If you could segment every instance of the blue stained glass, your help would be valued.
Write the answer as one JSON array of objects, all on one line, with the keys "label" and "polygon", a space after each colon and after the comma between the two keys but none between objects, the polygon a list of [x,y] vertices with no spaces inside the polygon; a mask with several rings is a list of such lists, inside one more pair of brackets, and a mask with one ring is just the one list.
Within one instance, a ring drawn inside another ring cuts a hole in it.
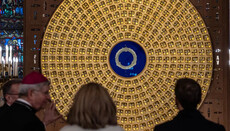
[{"label": "blue stained glass", "polygon": [[5,41],[4,45],[8,45],[8,41],[11,39],[5,39]]},{"label": "blue stained glass", "polygon": [[23,9],[24,8],[20,7],[20,15],[23,16]]},{"label": "blue stained glass", "polygon": [[112,68],[114,72],[123,77],[132,77],[136,76],[140,73],[141,73],[144,68],[146,64],[146,55],[142,47],[138,44],[132,41],[123,41],[114,46],[111,52],[109,57],[110,61],[110,65]]},{"label": "blue stained glass", "polygon": [[16,7],[15,12],[16,14],[20,14],[20,7]]}]

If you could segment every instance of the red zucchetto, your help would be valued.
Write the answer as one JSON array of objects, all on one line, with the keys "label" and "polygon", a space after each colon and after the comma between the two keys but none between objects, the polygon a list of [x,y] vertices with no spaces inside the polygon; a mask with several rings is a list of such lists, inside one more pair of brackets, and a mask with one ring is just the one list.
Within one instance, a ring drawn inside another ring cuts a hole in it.
[{"label": "red zucchetto", "polygon": [[32,72],[25,76],[22,81],[22,84],[37,84],[48,81],[49,80],[40,73],[38,72],[33,71],[35,72]]}]

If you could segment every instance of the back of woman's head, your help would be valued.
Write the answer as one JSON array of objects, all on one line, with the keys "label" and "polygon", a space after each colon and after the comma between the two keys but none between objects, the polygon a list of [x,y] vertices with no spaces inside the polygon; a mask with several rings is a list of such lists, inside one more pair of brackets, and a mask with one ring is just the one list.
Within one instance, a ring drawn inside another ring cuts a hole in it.
[{"label": "back of woman's head", "polygon": [[116,107],[112,99],[107,91],[102,85],[95,83],[91,82],[82,86],[76,94],[74,99],[72,100],[74,101],[69,113],[67,117],[67,122],[72,125],[75,124],[81,126],[82,128],[89,129],[96,129],[103,128],[107,125],[117,125],[116,111]]}]

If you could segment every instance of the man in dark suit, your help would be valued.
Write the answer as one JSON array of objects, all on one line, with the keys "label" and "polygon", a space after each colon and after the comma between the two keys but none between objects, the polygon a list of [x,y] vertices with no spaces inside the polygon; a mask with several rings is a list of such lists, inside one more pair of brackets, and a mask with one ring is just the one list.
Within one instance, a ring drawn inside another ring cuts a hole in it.
[{"label": "man in dark suit", "polygon": [[13,79],[15,80],[10,80],[3,84],[5,85],[2,86],[3,94],[3,98],[5,103],[4,104],[1,108],[0,106],[0,118],[2,114],[3,113],[13,104],[16,99],[18,99],[18,94],[19,86],[21,82],[21,80],[19,79]]},{"label": "man in dark suit", "polygon": [[179,112],[176,117],[172,120],[162,124],[156,126],[154,130],[155,131],[225,131],[225,129],[222,125],[214,123],[210,121],[205,119],[197,109],[197,105],[201,102],[201,88],[199,84],[195,81],[193,79],[184,78],[180,79],[176,82],[175,90],[176,100],[176,104],[179,110]]},{"label": "man in dark suit", "polygon": [[50,115],[50,117],[45,117],[50,119],[48,119],[42,122],[35,114],[38,111],[44,108],[45,105],[50,101],[49,90],[49,83],[48,79],[41,74],[37,72],[32,72],[23,78],[21,85],[20,83],[19,92],[19,97],[4,114],[0,119],[1,130],[6,131],[45,131],[45,125],[46,125],[58,118],[59,118],[59,115],[55,115],[52,113],[46,115]]}]

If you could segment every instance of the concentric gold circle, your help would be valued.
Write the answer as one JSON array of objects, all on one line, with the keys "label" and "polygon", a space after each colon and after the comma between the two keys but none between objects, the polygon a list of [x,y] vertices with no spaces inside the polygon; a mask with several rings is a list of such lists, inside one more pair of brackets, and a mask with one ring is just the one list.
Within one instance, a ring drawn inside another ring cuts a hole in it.
[{"label": "concentric gold circle", "polygon": [[[55,102],[58,110],[65,117],[72,103],[72,98],[81,85],[90,81],[95,81],[104,85],[108,90],[116,105],[118,110],[117,114],[119,124],[126,130],[138,130],[153,129],[155,125],[170,119],[177,114],[174,101],[174,84],[177,79],[183,77],[188,77],[197,80],[202,87],[203,94],[202,101],[205,97],[211,81],[213,65],[212,49],[209,34],[201,17],[193,5],[187,0],[86,0],[64,0],[57,9],[51,18],[49,22],[43,38],[41,53],[41,64],[42,72],[51,82],[51,86],[50,95]],[[132,41],[139,44],[145,51],[147,59],[146,65],[142,72],[135,77],[125,78],[118,75],[111,69],[109,62],[109,55],[113,46],[121,41]]]}]

